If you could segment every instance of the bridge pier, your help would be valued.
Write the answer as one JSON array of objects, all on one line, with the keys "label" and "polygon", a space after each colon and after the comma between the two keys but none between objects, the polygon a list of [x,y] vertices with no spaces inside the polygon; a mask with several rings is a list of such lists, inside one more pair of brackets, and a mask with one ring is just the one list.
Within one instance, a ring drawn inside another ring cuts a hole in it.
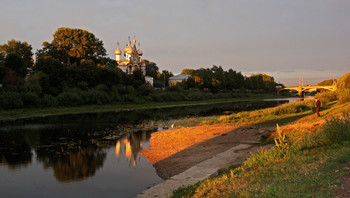
[{"label": "bridge pier", "polygon": [[304,92],[302,91],[297,92],[299,93],[299,97],[303,98],[304,96]]}]

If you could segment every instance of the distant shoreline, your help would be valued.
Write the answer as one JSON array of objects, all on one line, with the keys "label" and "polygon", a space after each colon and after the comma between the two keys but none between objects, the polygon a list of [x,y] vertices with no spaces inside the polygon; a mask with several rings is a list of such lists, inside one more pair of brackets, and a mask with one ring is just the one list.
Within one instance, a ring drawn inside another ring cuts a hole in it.
[{"label": "distant shoreline", "polygon": [[116,112],[127,111],[132,111],[138,109],[152,109],[161,108],[178,107],[185,106],[206,105],[220,103],[222,103],[248,101],[277,98],[282,98],[284,97],[273,95],[267,94],[259,95],[241,98],[217,99],[194,101],[169,102],[157,103],[131,104],[125,104],[103,105],[92,105],[73,107],[63,107],[41,108],[30,108],[10,110],[4,110],[0,111],[0,122],[13,121],[20,119],[24,119],[40,117],[45,117],[61,115],[77,114],[94,113]]}]

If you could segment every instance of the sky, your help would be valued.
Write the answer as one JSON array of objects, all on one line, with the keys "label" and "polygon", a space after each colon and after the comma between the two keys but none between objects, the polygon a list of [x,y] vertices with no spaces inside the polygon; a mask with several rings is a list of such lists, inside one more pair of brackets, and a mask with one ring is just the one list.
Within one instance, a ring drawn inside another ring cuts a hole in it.
[{"label": "sky", "polygon": [[0,0],[0,44],[5,44],[9,40],[14,39],[31,44],[33,48],[33,53],[42,48],[43,41],[52,42],[55,31],[61,27],[79,28],[84,29],[92,33],[103,42],[109,57],[114,59],[117,42],[119,42],[121,50],[126,46],[129,36],[140,42],[143,53],[142,58],[155,62],[161,71],[166,69],[176,75],[186,68],[196,69],[203,68],[210,68],[214,65],[222,66],[224,70],[232,69],[247,75],[261,73],[270,74],[278,82],[288,86],[298,85],[299,79],[303,77],[304,85],[308,84],[313,85],[327,79],[337,78],[350,71],[350,0],[344,0],[168,0]]}]

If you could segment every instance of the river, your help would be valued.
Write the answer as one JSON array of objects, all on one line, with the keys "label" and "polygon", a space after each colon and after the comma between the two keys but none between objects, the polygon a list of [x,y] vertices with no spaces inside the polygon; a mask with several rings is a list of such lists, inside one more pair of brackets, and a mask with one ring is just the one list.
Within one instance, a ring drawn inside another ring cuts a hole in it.
[{"label": "river", "polygon": [[133,197],[150,187],[162,182],[152,165],[138,152],[149,146],[150,133],[168,128],[169,121],[176,119],[201,116],[220,115],[230,112],[235,112],[259,109],[276,106],[280,104],[292,101],[292,99],[273,99],[245,102],[218,103],[207,105],[197,105],[166,108],[144,109],[129,111],[55,116],[2,122],[0,126],[0,193],[1,197],[92,197]]}]

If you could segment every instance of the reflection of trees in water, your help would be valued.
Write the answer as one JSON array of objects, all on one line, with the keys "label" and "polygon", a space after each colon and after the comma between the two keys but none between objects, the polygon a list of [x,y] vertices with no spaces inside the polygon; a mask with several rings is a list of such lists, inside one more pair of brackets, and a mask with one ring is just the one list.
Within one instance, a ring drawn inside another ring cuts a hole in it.
[{"label": "reflection of trees in water", "polygon": [[[80,131],[69,129],[70,130],[53,131],[41,133],[40,138],[40,142],[35,150],[37,154],[37,160],[43,163],[44,168],[53,168],[56,179],[61,182],[70,182],[83,180],[94,175],[97,169],[101,168],[106,157],[106,149],[114,144],[115,140],[113,141],[113,134],[117,134],[119,132],[108,129],[89,132],[84,130]],[[114,136],[115,139],[120,136]]]},{"label": "reflection of trees in water", "polygon": [[101,150],[92,149],[94,150],[88,149],[83,149],[77,153],[71,154],[64,158],[57,161],[53,166],[54,174],[57,180],[62,182],[66,182],[77,181],[83,180],[94,175],[97,169],[101,168],[106,157],[106,153]]},{"label": "reflection of trees in water", "polygon": [[[257,102],[239,102],[209,105],[200,105],[196,106],[180,107],[140,110],[111,113],[57,116],[47,118],[28,120],[22,120],[10,123],[8,128],[15,127],[10,130],[0,131],[0,159],[2,164],[6,164],[11,168],[17,168],[31,163],[33,155],[31,149],[35,150],[38,162],[42,162],[45,168],[53,168],[56,176],[57,180],[66,182],[71,181],[78,181],[94,175],[96,170],[101,167],[106,157],[105,149],[110,147],[116,145],[116,154],[119,160],[120,153],[123,153],[131,165],[132,161],[136,167],[136,158],[144,143],[149,138],[150,132],[155,131],[159,124],[163,121],[184,116],[211,115],[217,113],[221,113],[226,110],[235,112],[236,111],[257,109],[265,107],[275,106],[277,101],[269,102],[255,101]],[[29,126],[34,124],[33,128],[17,128],[21,126]],[[42,126],[48,123],[53,126],[50,128],[46,128]],[[113,127],[111,128],[101,128],[105,126]],[[42,128],[34,128],[40,125]]]},{"label": "reflection of trees in water", "polygon": [[22,165],[26,166],[31,163],[32,159],[32,154],[30,145],[25,141],[25,139],[21,133],[22,137],[17,135],[18,134],[6,133],[0,133],[0,157],[1,161],[0,162],[4,164],[8,164],[9,168],[15,169],[20,167],[19,165],[24,166]]}]

